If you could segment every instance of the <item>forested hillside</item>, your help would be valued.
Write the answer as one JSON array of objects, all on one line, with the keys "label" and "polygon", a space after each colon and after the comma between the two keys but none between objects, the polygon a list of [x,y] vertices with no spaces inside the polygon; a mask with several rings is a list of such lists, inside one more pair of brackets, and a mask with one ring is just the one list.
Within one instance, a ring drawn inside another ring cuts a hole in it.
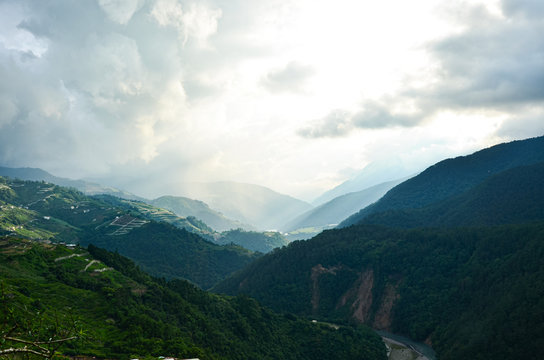
[{"label": "forested hillside", "polygon": [[[289,242],[280,232],[265,232],[249,231],[238,228],[220,232],[216,231],[198,218],[193,216],[181,217],[171,211],[151,205],[141,201],[123,199],[107,195],[97,195],[95,197],[110,204],[136,214],[147,219],[159,222],[166,222],[178,228],[186,230],[216,244],[223,245],[239,245],[245,249],[257,252],[266,253],[277,247],[285,246]],[[174,198],[174,203],[179,204],[179,198]]]},{"label": "forested hillside", "polygon": [[375,203],[363,209],[340,224],[340,226],[347,226],[358,223],[364,218],[372,214],[392,210],[420,208],[462,193],[471,189],[493,175],[515,167],[534,164],[544,161],[544,137],[540,137],[501,144],[482,150],[470,155],[444,160],[428,168],[418,175],[396,186]]},{"label": "forested hillside", "polygon": [[297,241],[257,260],[245,269],[217,286],[214,291],[232,294],[247,294],[275,309],[337,322],[357,321],[431,343],[441,359],[539,359],[539,344],[544,343],[544,261],[544,222],[530,225],[513,225],[488,228],[433,230],[428,229],[400,230],[364,225],[326,231],[309,241]]},{"label": "forested hillside", "polygon": [[362,219],[361,223],[372,224],[378,224],[399,227],[409,228],[425,226],[430,227],[446,226],[450,227],[461,226],[479,226],[529,222],[544,219],[544,187],[542,183],[544,179],[544,161],[535,165],[518,167],[510,169],[492,176],[479,185],[461,194],[439,202],[417,209],[388,210],[384,212],[371,214]]},{"label": "forested hillside", "polygon": [[129,256],[152,274],[169,278],[184,278],[190,280],[204,288],[208,288],[231,273],[249,263],[259,255],[238,246],[229,245],[221,246],[207,241],[199,236],[164,222],[157,222],[142,214],[142,209],[121,207],[95,198],[86,196],[78,191],[57,186],[49,183],[14,180],[0,177],[0,234],[10,234],[31,239],[59,242],[89,244],[93,243],[112,250],[117,250],[122,254]]},{"label": "forested hillside", "polygon": [[378,336],[364,327],[343,327],[337,330],[327,325],[314,323],[292,315],[281,315],[261,306],[254,300],[245,296],[223,297],[207,293],[183,280],[164,281],[152,278],[143,272],[131,260],[91,245],[88,250],[80,247],[69,249],[61,245],[49,245],[3,236],[0,240],[0,274],[2,318],[0,329],[2,340],[1,352],[12,349],[12,353],[26,349],[51,354],[48,349],[56,349],[57,356],[94,356],[99,358],[120,359],[159,357],[214,359],[328,359],[381,360],[386,358],[385,347]]},{"label": "forested hillside", "polygon": [[232,294],[245,293],[276,309],[338,322],[361,322],[432,344],[440,359],[540,359],[539,344],[544,343],[544,213],[544,137],[494,146],[469,156],[440,162],[388,192],[383,198],[351,219],[358,221],[357,225],[326,231],[307,241],[297,241],[255,261],[246,268],[216,286],[215,291]]}]

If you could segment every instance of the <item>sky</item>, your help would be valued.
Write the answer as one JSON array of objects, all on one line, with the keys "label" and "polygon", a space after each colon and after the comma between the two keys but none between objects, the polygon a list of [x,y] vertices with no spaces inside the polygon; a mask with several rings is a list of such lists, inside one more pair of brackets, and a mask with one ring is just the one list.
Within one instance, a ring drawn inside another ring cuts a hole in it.
[{"label": "sky", "polygon": [[537,0],[457,1],[421,0],[415,1],[227,0],[0,0],[0,166],[39,167],[62,177],[109,180],[114,185],[125,184],[138,194],[138,184],[147,184],[147,196],[173,191],[159,186],[163,183],[233,181],[258,184],[309,201],[327,190],[357,175],[368,163],[397,164],[416,171],[447,157],[463,155],[501,142],[544,135],[544,2]]}]

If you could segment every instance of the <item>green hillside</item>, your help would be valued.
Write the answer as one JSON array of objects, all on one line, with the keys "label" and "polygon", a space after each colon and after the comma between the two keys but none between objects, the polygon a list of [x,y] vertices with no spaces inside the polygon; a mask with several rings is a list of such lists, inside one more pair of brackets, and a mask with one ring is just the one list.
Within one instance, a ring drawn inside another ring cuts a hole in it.
[{"label": "green hillside", "polygon": [[208,288],[231,273],[246,265],[258,256],[250,251],[234,245],[220,246],[167,223],[148,220],[151,215],[144,215],[145,204],[139,203],[143,208],[119,206],[119,200],[114,203],[87,196],[73,189],[64,188],[49,183],[14,180],[0,177],[0,231],[5,234],[39,240],[58,242],[89,244],[93,243],[112,250],[118,250],[121,254],[129,256],[153,275],[169,278],[182,278],[190,280],[204,288]]},{"label": "green hillside", "polygon": [[43,181],[65,187],[75,188],[87,195],[106,194],[123,198],[137,200],[143,200],[143,199],[133,194],[112,187],[106,186],[96,183],[83,180],[74,180],[55,176],[39,168],[19,168],[1,167],[0,165],[0,176],[8,177],[16,179],[34,181]]},{"label": "green hillside", "polygon": [[228,218],[219,212],[212,209],[204,202],[183,197],[169,196],[163,196],[154,200],[147,200],[114,188],[104,186],[94,183],[81,180],[73,180],[57,177],[41,169],[33,168],[16,168],[0,167],[0,176],[16,179],[43,182],[49,186],[53,184],[82,191],[86,195],[90,195],[114,207],[122,209],[143,218],[160,222],[167,222],[177,227],[199,235],[207,240],[220,244],[228,244],[232,243],[243,246],[250,250],[265,253],[276,247],[283,246],[289,241],[278,232],[255,232],[252,226]]},{"label": "green hillside", "polygon": [[[221,245],[238,245],[248,250],[264,253],[266,253],[277,247],[285,246],[289,242],[280,232],[265,232],[249,231],[238,228],[221,232],[216,231],[198,218],[193,216],[181,217],[166,209],[172,207],[158,208],[160,204],[166,205],[170,204],[179,211],[180,201],[190,200],[190,202],[200,203],[202,202],[176,197],[162,197],[163,200],[158,202],[153,201],[154,206],[141,201],[123,199],[107,195],[98,195],[94,197],[118,207],[121,207],[142,217],[159,222],[166,222],[178,228],[187,230],[192,233],[196,234],[209,241]],[[196,213],[191,210],[187,213]]]},{"label": "green hillside", "polygon": [[[296,241],[257,260],[241,271],[217,285],[213,290],[230,294],[245,293],[275,309],[334,322],[360,322],[431,344],[441,359],[540,359],[540,344],[544,343],[544,211],[544,162],[537,160],[544,155],[535,151],[544,141],[539,138],[491,148],[467,157],[439,163],[390,191],[362,220],[384,225],[360,224],[338,229],[328,230],[307,241]],[[380,213],[374,209],[397,205]],[[414,191],[425,183],[429,193],[422,189]]]},{"label": "green hillside", "polygon": [[386,359],[385,348],[378,336],[366,328],[343,327],[337,330],[327,325],[312,323],[292,315],[280,315],[260,306],[256,301],[245,296],[225,297],[204,292],[187,282],[181,280],[165,281],[152,278],[138,269],[133,262],[117,254],[94,247],[69,249],[61,245],[47,245],[5,236],[0,238],[0,275],[2,320],[0,324],[0,351],[27,348],[43,351],[57,348],[55,359],[64,356],[91,356],[110,359],[157,358],[161,356],[180,358],[223,359]]},{"label": "green hillside", "polygon": [[219,232],[241,228],[251,230],[251,226],[243,224],[238,221],[229,219],[222,214],[212,209],[204,202],[183,197],[175,196],[163,196],[156,199],[148,201],[152,205],[169,210],[181,217],[187,217],[192,216],[203,221],[215,230]]},{"label": "green hillside", "polygon": [[[96,233],[87,237],[80,242],[84,246],[91,244],[111,250],[116,251],[134,260],[146,271],[155,276],[169,278],[182,278],[190,280],[204,289],[209,288],[229,274],[235,272],[259,256],[248,250],[236,245],[228,245],[222,246],[206,241],[197,235],[165,223],[150,222],[133,229],[128,233],[111,233],[112,236],[105,236],[101,233]],[[122,220],[128,222],[134,221],[128,218]]]},{"label": "green hillside", "polygon": [[380,213],[371,214],[362,220],[362,223],[371,224],[377,224],[407,228],[411,228],[424,226],[431,227],[446,226],[450,227],[459,226],[479,226],[529,222],[544,219],[544,187],[541,183],[544,179],[544,162],[534,165],[524,166],[511,169],[492,176],[476,187],[466,192],[440,202],[417,209],[391,210]]},{"label": "green hillside", "polygon": [[165,222],[175,226],[176,227],[199,235],[208,240],[213,241],[215,231],[205,223],[192,216],[181,217],[169,210],[168,209],[155,206],[142,201],[124,199],[108,195],[96,195],[94,197],[113,206],[122,208],[130,212],[136,213],[138,215],[157,222]]},{"label": "green hillside", "polygon": [[257,251],[263,253],[267,253],[275,248],[281,247],[287,245],[289,241],[280,233],[271,231],[267,232],[246,231],[239,229],[222,232],[218,238],[215,241],[220,244],[226,245],[227,244],[236,244],[253,251]]},{"label": "green hillside", "polygon": [[392,210],[420,208],[462,193],[469,190],[491,176],[515,167],[535,164],[544,161],[544,136],[501,144],[482,150],[470,155],[442,161],[428,168],[420,174],[400,184],[392,189],[377,202],[363,209],[342,222],[339,226],[347,226],[358,223],[371,214]]},{"label": "green hillside", "polygon": [[488,228],[436,230],[399,230],[363,225],[324,232],[309,241],[296,241],[257,260],[242,271],[216,286],[215,291],[232,294],[243,293],[251,296],[274,309],[336,322],[363,322],[379,329],[384,329],[432,344],[440,359],[540,359],[540,344],[544,343],[544,237],[544,222],[531,225],[513,225]]}]

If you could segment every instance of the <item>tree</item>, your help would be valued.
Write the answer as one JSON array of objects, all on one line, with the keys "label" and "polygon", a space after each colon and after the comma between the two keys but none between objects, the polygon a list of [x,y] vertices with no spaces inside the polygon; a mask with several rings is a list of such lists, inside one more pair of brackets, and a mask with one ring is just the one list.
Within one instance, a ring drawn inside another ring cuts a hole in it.
[{"label": "tree", "polygon": [[35,300],[32,304],[24,305],[16,301],[17,293],[6,293],[3,282],[2,284],[1,305],[2,321],[0,325],[0,357],[19,354],[24,355],[28,358],[35,357],[47,359],[52,359],[64,343],[78,339],[84,332],[78,328],[78,322],[71,317],[62,317],[55,313],[50,315],[43,308],[39,300]]}]

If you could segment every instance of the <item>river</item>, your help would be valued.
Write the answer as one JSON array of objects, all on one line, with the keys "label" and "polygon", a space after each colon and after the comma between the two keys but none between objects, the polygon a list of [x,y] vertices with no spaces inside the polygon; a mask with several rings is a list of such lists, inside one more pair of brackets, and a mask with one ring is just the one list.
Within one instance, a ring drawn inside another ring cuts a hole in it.
[{"label": "river", "polygon": [[386,338],[402,344],[408,348],[413,350],[423,356],[429,360],[436,360],[436,354],[434,350],[429,346],[423,343],[416,342],[406,337],[394,334],[384,331],[376,331],[382,338]]}]

